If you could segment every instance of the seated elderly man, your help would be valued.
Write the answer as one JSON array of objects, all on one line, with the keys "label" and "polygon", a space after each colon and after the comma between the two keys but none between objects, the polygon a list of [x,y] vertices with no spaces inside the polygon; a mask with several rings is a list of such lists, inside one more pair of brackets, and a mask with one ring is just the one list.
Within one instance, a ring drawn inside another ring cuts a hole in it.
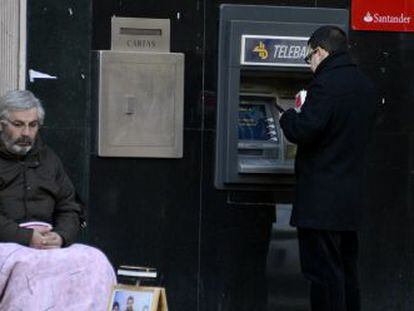
[{"label": "seated elderly man", "polygon": [[80,227],[79,217],[82,207],[76,202],[74,187],[65,172],[59,159],[53,151],[42,142],[38,134],[39,129],[43,122],[45,113],[40,101],[29,91],[18,90],[9,92],[0,99],[0,310],[105,310],[111,287],[115,282],[114,272],[106,257],[98,250],[89,246],[78,244],[73,244]]}]

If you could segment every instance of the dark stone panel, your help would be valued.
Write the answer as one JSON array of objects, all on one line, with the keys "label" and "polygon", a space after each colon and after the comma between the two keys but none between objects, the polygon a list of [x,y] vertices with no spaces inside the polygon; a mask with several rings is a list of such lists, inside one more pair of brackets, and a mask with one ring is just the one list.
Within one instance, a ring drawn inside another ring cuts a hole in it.
[{"label": "dark stone panel", "polygon": [[217,71],[218,61],[217,57],[218,53],[218,47],[219,7],[220,3],[214,1],[205,1],[205,22],[206,28],[204,33],[206,44],[204,48],[204,80],[203,93],[204,125],[206,129],[215,129],[216,123],[217,93]]},{"label": "dark stone panel", "polygon": [[88,141],[85,137],[85,131],[82,129],[44,129],[41,130],[41,136],[44,142],[55,151],[60,158],[65,168],[66,173],[68,174],[78,192],[85,201],[87,199],[88,173],[89,162],[88,155]]},{"label": "dark stone panel", "polygon": [[116,1],[110,0],[104,0],[94,1],[92,0],[92,50],[111,50],[111,18],[116,10],[117,6]]},{"label": "dark stone panel", "polygon": [[[82,129],[52,129],[42,128],[40,134],[44,142],[53,150],[54,150],[61,160],[65,170],[75,187],[80,199],[85,204],[85,214],[88,222],[89,218],[88,212],[89,178],[89,139],[87,133]],[[81,230],[78,236],[78,241],[88,243],[88,228]]]},{"label": "dark stone panel", "polygon": [[334,1],[326,0],[315,0],[314,2],[316,7],[338,8],[350,9],[350,0],[338,0]]},{"label": "dark stone panel", "polygon": [[368,161],[368,165],[376,169],[385,170],[392,170],[402,172],[406,172],[409,168],[409,139],[408,135],[401,133],[386,133],[376,132],[372,141],[369,147]]},{"label": "dark stone panel", "polygon": [[286,205],[278,204],[276,208],[277,216],[277,222],[273,224],[272,229],[271,241],[269,247],[269,252],[267,262],[267,272],[269,299],[268,300],[268,310],[301,311],[306,311],[310,310],[308,295],[309,291],[309,286],[308,282],[301,273],[298,242],[296,229],[289,225],[292,206]]},{"label": "dark stone panel", "polygon": [[[221,4],[233,4],[252,5],[256,5],[277,6],[307,6],[305,7],[315,6],[315,2],[319,3],[319,1],[311,0],[253,0],[255,1],[249,0],[226,0],[222,1],[220,0],[216,0],[215,2],[211,1],[217,8]],[[206,1],[206,2],[210,2],[210,1]]]},{"label": "dark stone panel", "polygon": [[381,170],[372,170],[369,175],[369,189],[367,199],[368,203],[364,218],[364,226],[360,237],[361,267],[360,271],[362,284],[363,310],[411,310],[413,305],[411,296],[414,283],[412,276],[413,272],[412,265],[413,253],[412,238],[414,231],[411,225],[412,221],[412,206],[408,205],[407,195],[408,191],[413,191],[407,174]]},{"label": "dark stone panel", "polygon": [[350,30],[349,35],[351,50],[353,50],[360,60],[360,63],[368,63],[375,64],[379,67],[384,66],[388,66],[394,62],[399,61],[399,51],[397,47],[401,44],[400,41],[401,36],[399,33],[391,32],[361,31]]},{"label": "dark stone panel", "polygon": [[401,275],[403,275],[405,280],[409,280],[408,283],[409,284],[405,283],[402,285],[408,288],[404,290],[405,295],[404,299],[405,309],[408,310],[412,309],[414,305],[414,297],[412,294],[411,289],[413,288],[414,272],[413,261],[414,263],[414,245],[413,240],[414,232],[414,228],[412,225],[414,222],[414,173],[411,168],[409,179],[409,185],[407,193],[408,200],[405,217],[407,218],[408,228],[409,231],[407,237],[405,237],[405,241],[407,250],[405,255],[406,259],[406,265],[404,270]]},{"label": "dark stone panel", "polygon": [[412,243],[413,230],[411,225],[413,216],[411,195],[413,188],[408,174],[412,155],[408,131],[412,131],[413,106],[412,85],[409,72],[413,65],[413,59],[406,57],[408,51],[412,53],[411,34],[379,32],[366,32],[352,31],[351,38],[353,51],[360,66],[373,80],[377,87],[380,95],[378,120],[373,141],[370,147],[367,204],[364,220],[365,225],[361,235],[361,280],[363,304],[363,310],[411,310],[413,305],[411,292],[413,275],[413,259],[414,253]]},{"label": "dark stone panel", "polygon": [[201,277],[200,282],[201,292],[200,301],[202,301],[201,310],[265,310],[267,302],[266,269],[266,261],[272,223],[275,218],[275,210],[274,205],[242,204],[230,204],[227,198],[227,192],[215,189],[213,185],[214,171],[214,163],[211,159],[214,153],[214,132],[206,131],[204,136],[203,179],[203,197],[201,211]]},{"label": "dark stone panel", "polygon": [[[82,200],[87,204],[88,198],[89,170],[89,116],[90,94],[90,51],[91,29],[90,24],[91,8],[89,0],[74,1],[70,0],[55,1],[51,0],[38,1],[31,0],[27,1],[28,9],[27,70],[32,69],[57,76],[56,80],[36,80],[30,82],[27,74],[27,87],[42,101],[46,111],[45,125],[40,132],[45,141],[60,157],[66,170]],[[80,238],[85,238],[84,232]]]},{"label": "dark stone panel", "polygon": [[414,126],[411,121],[414,115],[413,79],[406,79],[411,73],[411,69],[414,65],[414,60],[406,55],[412,55],[414,50],[412,42],[414,37],[412,34],[372,32],[363,32],[353,31],[350,35],[352,43],[352,50],[356,60],[362,70],[370,76],[378,89],[379,97],[379,112],[377,129],[384,132],[413,130]]},{"label": "dark stone panel", "polygon": [[185,54],[185,70],[184,77],[185,81],[184,86],[184,126],[186,129],[195,128],[200,129],[202,120],[202,94],[201,90],[202,86],[202,70],[201,57],[197,53],[199,52],[189,52]]},{"label": "dark stone panel", "polygon": [[200,299],[203,303],[201,310],[264,310],[267,303],[266,259],[270,237],[271,225],[274,219],[274,207],[254,206],[227,206],[221,201],[216,201],[209,199],[204,203],[203,213],[201,249],[201,274],[200,285],[203,290]]},{"label": "dark stone panel", "polygon": [[46,0],[40,1],[28,0],[28,60],[27,68],[46,73],[57,77],[56,80],[37,79],[33,82],[27,81],[29,87],[43,102],[47,112],[46,124],[50,127],[57,128],[64,128],[73,127],[80,128],[85,126],[85,121],[88,117],[88,111],[90,80],[89,76],[90,70],[90,62],[89,58],[90,48],[90,0],[72,1],[60,1]]},{"label": "dark stone panel", "polygon": [[387,132],[392,131],[400,131],[404,132],[413,128],[411,120],[412,114],[413,99],[410,96],[412,84],[406,79],[408,72],[404,72],[402,69],[405,65],[401,63],[394,63],[388,68],[384,67],[380,67],[380,73],[375,76],[373,80],[378,82],[376,83],[380,95],[379,102],[379,110],[377,127],[379,131]]},{"label": "dark stone panel", "polygon": [[[55,129],[63,129],[74,128],[76,129],[85,128],[87,120],[84,118],[89,116],[89,95],[84,94],[89,90],[89,81],[85,81],[81,76],[75,78],[71,77],[65,78],[65,81],[52,81],[48,80],[44,81],[37,81],[27,86],[42,102],[46,111],[45,126]],[[89,75],[89,69],[87,69],[87,75]]]},{"label": "dark stone panel", "polygon": [[199,232],[199,217],[200,141],[200,131],[185,131],[185,147],[183,159],[107,158],[91,157],[90,212],[90,229],[91,242],[104,250],[114,265],[123,264],[148,265],[157,267],[163,275],[162,284],[167,287],[168,301],[170,309],[195,311],[197,285]]},{"label": "dark stone panel", "polygon": [[410,174],[413,174],[414,172],[414,135],[411,131],[411,134],[409,138],[409,150],[408,154],[409,160],[409,170]]}]

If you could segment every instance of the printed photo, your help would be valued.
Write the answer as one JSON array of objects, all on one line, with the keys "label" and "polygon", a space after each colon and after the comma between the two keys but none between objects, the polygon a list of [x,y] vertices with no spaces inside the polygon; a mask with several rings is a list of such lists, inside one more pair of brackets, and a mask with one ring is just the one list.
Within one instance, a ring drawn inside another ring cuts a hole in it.
[{"label": "printed photo", "polygon": [[120,286],[115,286],[112,292],[111,297],[108,308],[108,311],[152,311],[153,309],[154,300],[157,299],[159,293],[154,289],[142,287],[128,286],[118,285]]}]

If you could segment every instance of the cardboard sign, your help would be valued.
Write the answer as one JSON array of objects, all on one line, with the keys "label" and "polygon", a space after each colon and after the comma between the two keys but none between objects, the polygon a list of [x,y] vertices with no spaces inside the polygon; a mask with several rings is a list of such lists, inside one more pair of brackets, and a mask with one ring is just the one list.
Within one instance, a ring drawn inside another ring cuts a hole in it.
[{"label": "cardboard sign", "polygon": [[414,0],[353,0],[351,8],[351,21],[352,29],[357,30],[380,31],[409,32],[414,32]]},{"label": "cardboard sign", "polygon": [[168,311],[168,309],[165,288],[159,287],[130,286],[129,286],[120,284],[113,287],[107,310],[110,311],[136,310],[143,311]]}]

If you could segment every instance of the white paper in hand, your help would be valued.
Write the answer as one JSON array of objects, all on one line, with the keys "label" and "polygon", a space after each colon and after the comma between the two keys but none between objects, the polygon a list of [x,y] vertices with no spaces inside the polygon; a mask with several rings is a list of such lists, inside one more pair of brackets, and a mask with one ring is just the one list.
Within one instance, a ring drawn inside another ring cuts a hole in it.
[{"label": "white paper in hand", "polygon": [[302,90],[298,92],[295,97],[295,110],[298,112],[302,111],[301,110],[301,108],[304,103],[306,99],[307,92],[306,90]]}]

